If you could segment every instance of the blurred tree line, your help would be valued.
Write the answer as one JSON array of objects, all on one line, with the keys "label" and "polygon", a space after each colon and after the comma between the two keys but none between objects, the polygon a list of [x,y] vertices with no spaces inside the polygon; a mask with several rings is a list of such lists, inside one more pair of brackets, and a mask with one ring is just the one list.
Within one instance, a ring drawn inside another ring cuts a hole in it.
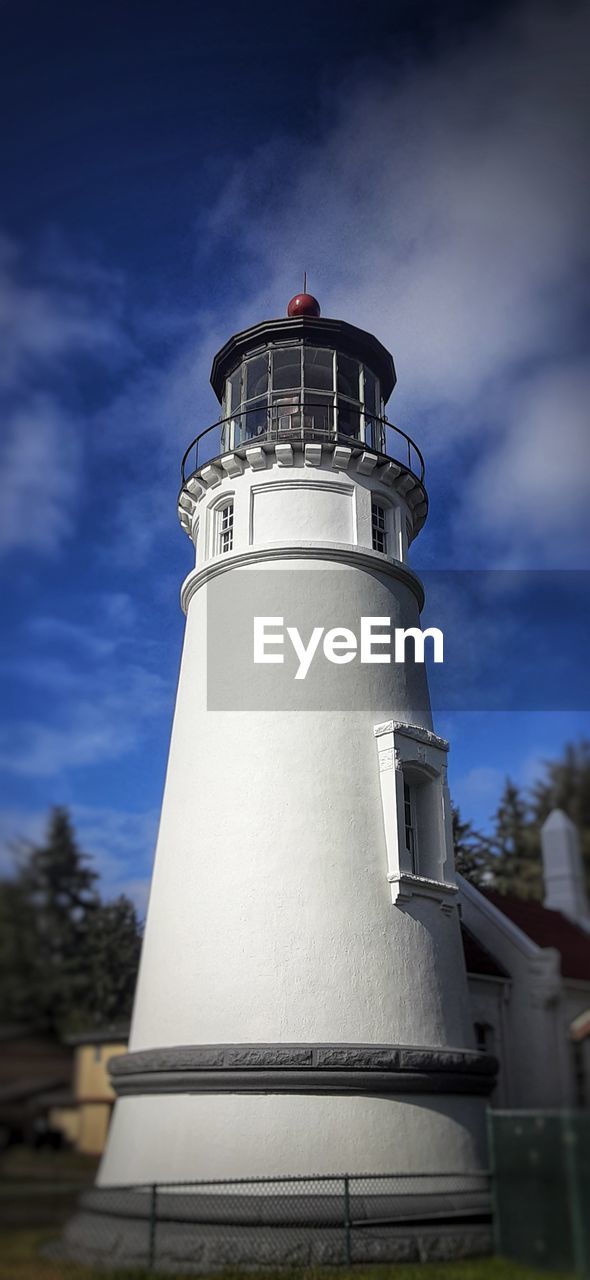
[{"label": "blurred tree line", "polygon": [[522,791],[507,777],[489,835],[478,832],[470,821],[463,821],[458,809],[453,809],[453,829],[457,870],[478,887],[491,887],[502,893],[540,900],[544,897],[540,832],[542,824],[554,807],[563,810],[575,824],[579,832],[588,888],[590,893],[590,741],[582,740],[577,743],[567,744],[560,759],[544,762],[542,777],[529,789]]},{"label": "blurred tree line", "polygon": [[130,1017],[141,945],[141,928],[133,905],[125,895],[105,902],[96,889],[98,878],[87,855],[80,851],[68,812],[60,807],[51,812],[45,841],[39,845],[22,843],[15,848],[15,875],[0,881],[0,1022],[32,1025],[58,1038],[72,1032],[126,1021]]}]

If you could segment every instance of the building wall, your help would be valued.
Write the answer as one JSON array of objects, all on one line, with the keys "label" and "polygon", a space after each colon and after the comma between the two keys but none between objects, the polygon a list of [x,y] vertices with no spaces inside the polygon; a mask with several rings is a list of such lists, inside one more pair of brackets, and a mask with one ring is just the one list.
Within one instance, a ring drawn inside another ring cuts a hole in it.
[{"label": "building wall", "polygon": [[[559,951],[538,946],[461,876],[459,876],[462,916],[468,928],[511,976],[502,1004],[494,999],[492,982],[488,993],[484,993],[484,979],[469,977],[473,1021],[488,1021],[497,1037],[497,1053],[501,1060],[501,1075],[493,1106],[510,1108],[545,1109],[576,1106],[578,1102],[574,1053],[569,1027],[575,1017],[590,1007],[590,982],[569,982],[561,977]],[[590,1085],[590,1050],[585,1046],[582,1053],[584,1070]]]},{"label": "building wall", "polygon": [[110,1082],[108,1063],[110,1059],[127,1051],[126,1043],[117,1042],[80,1045],[76,1048],[74,1078],[74,1089],[78,1111],[78,1125],[75,1143],[77,1150],[84,1154],[99,1155],[103,1153],[115,1095]]},{"label": "building wall", "polygon": [[490,1098],[491,1107],[504,1108],[510,1106],[510,1046],[506,1037],[507,1011],[511,995],[511,982],[505,978],[473,974],[468,974],[468,984],[474,1029],[477,1046],[495,1055],[498,1059],[500,1064],[495,1088]]},{"label": "building wall", "polygon": [[48,1119],[50,1127],[59,1131],[63,1136],[64,1141],[69,1145],[77,1148],[80,1126],[80,1112],[78,1107],[74,1106],[67,1107],[54,1107],[50,1110]]}]

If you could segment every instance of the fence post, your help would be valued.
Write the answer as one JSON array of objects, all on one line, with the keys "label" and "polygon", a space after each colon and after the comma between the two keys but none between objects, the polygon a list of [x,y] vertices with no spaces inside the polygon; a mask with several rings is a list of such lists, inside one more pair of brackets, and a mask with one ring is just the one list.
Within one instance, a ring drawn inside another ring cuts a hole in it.
[{"label": "fence post", "polygon": [[564,1111],[561,1116],[562,1134],[568,1203],[572,1230],[573,1262],[575,1272],[582,1277],[590,1277],[590,1258],[587,1253],[587,1231],[582,1204],[582,1178],[579,1162],[578,1135],[576,1131],[576,1116],[570,1111]]},{"label": "fence post", "polygon": [[148,1266],[151,1271],[155,1268],[156,1258],[156,1237],[157,1215],[157,1184],[152,1184],[150,1194],[149,1242],[148,1257]]},{"label": "fence post", "polygon": [[498,1177],[494,1122],[494,1116],[492,1108],[488,1106],[486,1112],[488,1159],[488,1164],[490,1175],[490,1183],[492,1218],[492,1235],[494,1254],[502,1257],[502,1226],[500,1210],[500,1189],[498,1183]]},{"label": "fence post", "polygon": [[345,1257],[346,1263],[349,1267],[352,1263],[351,1242],[351,1231],[350,1200],[349,1175],[345,1174],[343,1179],[344,1185],[344,1216],[345,1238]]}]

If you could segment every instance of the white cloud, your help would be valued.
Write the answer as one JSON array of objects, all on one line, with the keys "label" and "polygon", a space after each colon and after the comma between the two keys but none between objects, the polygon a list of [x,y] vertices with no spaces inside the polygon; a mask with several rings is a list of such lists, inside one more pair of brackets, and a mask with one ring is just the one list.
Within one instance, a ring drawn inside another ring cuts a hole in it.
[{"label": "white cloud", "polygon": [[27,404],[5,417],[2,443],[0,447],[0,553],[24,548],[46,555],[52,555],[71,531],[80,480],[80,453],[79,442],[68,416],[50,396],[38,394],[30,397]]},{"label": "white cloud", "polygon": [[493,448],[486,451],[475,467],[461,516],[462,521],[476,521],[482,531],[504,550],[505,563],[518,563],[524,554],[537,551],[542,563],[560,564],[570,568],[583,566],[590,543],[590,438],[588,412],[590,400],[590,373],[587,368],[576,365],[543,372],[515,391],[510,425],[500,432]]},{"label": "white cloud", "polygon": [[83,453],[84,425],[75,419],[69,396],[77,378],[74,357],[84,356],[93,361],[117,365],[133,351],[121,322],[120,285],[93,263],[74,260],[54,242],[50,252],[31,252],[27,260],[0,232],[0,407],[3,423],[0,453],[0,554],[21,549],[52,557],[72,533],[83,482]]},{"label": "white cloud", "polygon": [[96,290],[104,294],[105,278],[110,280],[108,307],[113,306],[113,281],[94,264],[81,261],[74,262],[63,246],[54,245],[51,255],[31,255],[33,261],[25,263],[24,257],[15,244],[0,233],[0,383],[5,389],[41,366],[55,366],[55,362],[74,352],[119,354],[123,339],[118,321],[105,307],[96,308]]},{"label": "white cloud", "polygon": [[[73,669],[66,661],[50,660],[23,664],[21,675],[44,690],[45,696],[39,702],[41,712],[38,718],[22,717],[18,723],[0,727],[0,765],[8,772],[22,777],[53,778],[83,767],[120,759],[140,746],[148,731],[161,715],[170,712],[171,689],[160,675],[130,661],[117,660],[107,669],[95,668],[94,661]],[[57,705],[47,707],[47,695],[52,696]]]},{"label": "white cloud", "polygon": [[[417,434],[434,466],[438,454],[456,457],[457,550],[463,551],[467,533],[483,540],[493,563],[555,561],[557,539],[566,566],[576,551],[576,520],[589,496],[586,436],[580,438],[582,388],[579,376],[561,368],[577,337],[583,272],[587,256],[588,189],[584,182],[587,116],[586,57],[590,20],[582,5],[536,5],[514,7],[507,17],[493,18],[452,52],[391,76],[389,68],[374,68],[367,84],[366,70],[325,102],[327,125],[317,143],[301,148],[280,137],[246,158],[207,223],[212,237],[236,239],[251,262],[251,275],[265,282],[235,326],[276,310],[276,300],[294,293],[306,265],[325,314],[339,315],[375,332],[394,353],[400,378],[390,411],[402,427]],[[554,456],[549,457],[550,412],[543,399],[551,384],[552,419],[562,424],[565,446],[558,460],[559,484],[553,484]],[[519,527],[509,549],[505,528],[486,499],[488,482],[508,515],[519,510]],[[470,461],[462,442],[487,454],[470,493]]]}]

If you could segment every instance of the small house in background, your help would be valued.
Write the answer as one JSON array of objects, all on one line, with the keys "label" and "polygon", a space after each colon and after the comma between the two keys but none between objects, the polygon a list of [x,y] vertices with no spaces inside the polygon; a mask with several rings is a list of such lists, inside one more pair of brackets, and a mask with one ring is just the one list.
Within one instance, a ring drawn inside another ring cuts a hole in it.
[{"label": "small house in background", "polygon": [[471,1005],[477,1045],[497,1056],[500,1067],[491,1106],[502,1109],[590,1108],[590,920],[577,831],[567,815],[555,809],[542,828],[543,867],[545,888],[544,903],[526,900],[489,889],[479,890],[458,876],[460,912]]},{"label": "small house in background", "polygon": [[127,1051],[129,1026],[112,1026],[78,1033],[68,1037],[67,1043],[74,1049],[71,1093],[50,1109],[49,1118],[50,1127],[61,1131],[65,1142],[83,1155],[98,1156],[103,1153],[115,1095],[111,1085],[108,1069],[109,1060]]},{"label": "small house in background", "polygon": [[69,1100],[72,1068],[72,1048],[57,1043],[42,1029],[33,1025],[0,1025],[0,1150],[14,1143],[24,1143],[31,1146],[60,1144],[60,1131],[52,1128],[48,1115],[54,1102]]}]

